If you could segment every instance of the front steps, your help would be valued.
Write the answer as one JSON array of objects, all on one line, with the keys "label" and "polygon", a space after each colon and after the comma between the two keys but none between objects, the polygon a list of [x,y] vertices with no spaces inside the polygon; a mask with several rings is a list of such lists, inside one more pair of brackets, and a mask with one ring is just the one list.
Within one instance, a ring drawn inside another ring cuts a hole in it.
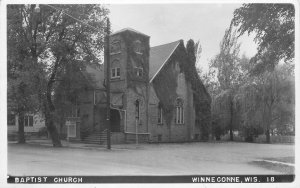
[{"label": "front steps", "polygon": [[[89,144],[98,144],[103,145],[107,144],[107,130],[103,130],[105,131],[95,131],[84,138],[80,140],[79,139],[75,140],[76,139],[70,139],[70,141],[79,142]],[[136,142],[135,135],[136,134],[131,134],[120,132],[111,132],[111,144],[117,144],[134,143]],[[138,135],[139,143],[145,143],[149,142],[148,135]]]},{"label": "front steps", "polygon": [[96,131],[89,135],[81,141],[84,143],[91,144],[105,144],[107,140],[107,130],[103,130],[105,131]]}]

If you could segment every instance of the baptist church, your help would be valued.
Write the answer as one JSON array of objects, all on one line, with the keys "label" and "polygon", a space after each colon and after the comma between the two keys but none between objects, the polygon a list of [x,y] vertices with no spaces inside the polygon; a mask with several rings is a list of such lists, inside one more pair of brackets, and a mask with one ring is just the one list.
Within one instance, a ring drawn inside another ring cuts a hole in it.
[{"label": "baptist church", "polygon": [[[135,140],[137,134],[139,141],[148,142],[173,142],[196,141],[201,139],[201,113],[196,113],[196,109],[194,103],[196,94],[191,82],[187,78],[189,75],[183,70],[186,65],[187,53],[183,41],[181,40],[153,47],[149,45],[150,37],[142,33],[130,28],[125,28],[110,35],[110,96],[111,108],[110,112],[111,126],[111,137],[112,143],[126,143]],[[107,129],[105,121],[106,121],[106,64],[102,65],[97,64],[87,64],[81,72],[88,85],[78,96],[76,102],[72,107],[71,112],[66,119],[68,123],[61,125],[57,129],[62,133],[68,133],[71,140],[95,143],[105,142]],[[210,109],[210,97],[200,79],[198,79],[198,85],[202,86],[199,100],[207,102]],[[70,128],[71,123],[74,127]]]}]

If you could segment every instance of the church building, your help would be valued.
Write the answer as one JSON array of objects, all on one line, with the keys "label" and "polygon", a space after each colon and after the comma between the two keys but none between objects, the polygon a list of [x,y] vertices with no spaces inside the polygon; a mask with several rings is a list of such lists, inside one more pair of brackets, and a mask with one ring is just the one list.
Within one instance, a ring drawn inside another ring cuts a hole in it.
[{"label": "church building", "polygon": [[[193,86],[194,81],[188,80],[187,70],[196,67],[188,67],[187,54],[184,44],[182,40],[175,41],[167,44],[151,47],[149,43],[151,37],[130,28],[126,28],[110,35],[110,88],[111,92],[110,96],[111,106],[110,114],[111,120],[111,137],[112,143],[126,143],[135,141],[136,135],[138,135],[139,142],[180,142],[201,140],[203,123],[208,124],[209,121],[201,122],[206,114],[210,114],[210,97],[197,74],[196,85],[202,87],[196,91]],[[87,64],[82,72],[83,77],[88,83],[89,87],[87,87],[79,93],[76,101],[66,119],[67,124],[62,125],[57,129],[62,133],[68,133],[70,140],[87,142],[88,143],[104,143],[106,139],[106,91],[105,87],[107,82],[106,77],[106,64],[102,65]],[[197,108],[194,101],[205,101],[207,113],[197,113]]]}]

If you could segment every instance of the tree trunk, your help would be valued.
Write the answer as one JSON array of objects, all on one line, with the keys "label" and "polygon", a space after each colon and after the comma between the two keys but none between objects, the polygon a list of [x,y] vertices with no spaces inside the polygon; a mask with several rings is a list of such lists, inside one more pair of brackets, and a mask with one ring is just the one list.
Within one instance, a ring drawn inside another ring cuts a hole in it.
[{"label": "tree trunk", "polygon": [[230,100],[230,141],[233,141],[233,98],[231,95]]},{"label": "tree trunk", "polygon": [[233,141],[233,131],[231,126],[230,131],[230,141]]},{"label": "tree trunk", "polygon": [[46,113],[46,123],[47,129],[50,135],[54,147],[62,147],[62,146],[58,132],[54,122],[54,117],[55,107],[52,101],[51,92],[52,94],[52,88],[56,75],[59,64],[59,63],[61,59],[57,59],[57,61],[56,61],[53,69],[49,80],[47,84],[46,100],[46,104],[45,111],[46,109],[45,115]]},{"label": "tree trunk", "polygon": [[19,112],[18,127],[18,143],[21,143],[22,144],[26,142],[25,140],[24,127],[24,114],[22,111],[20,114]]},{"label": "tree trunk", "polygon": [[54,121],[53,112],[52,114],[51,112],[47,114],[46,119],[46,126],[49,133],[52,141],[53,147],[62,147],[62,145],[60,139],[59,134],[55,125]]},{"label": "tree trunk", "polygon": [[270,136],[270,126],[272,121],[271,120],[272,118],[271,111],[272,113],[271,108],[270,109],[269,107],[268,112],[266,119],[267,119],[266,124],[266,134],[265,132],[266,136],[266,143],[271,143]]},{"label": "tree trunk", "polygon": [[270,130],[267,128],[265,135],[266,133],[266,141],[267,143],[271,143],[270,140]]},{"label": "tree trunk", "polygon": [[266,143],[270,143],[271,142],[270,139],[270,131],[271,121],[272,123],[271,119],[272,119],[271,113],[272,111],[270,106],[265,105],[264,108],[264,115],[263,120],[265,127]]}]

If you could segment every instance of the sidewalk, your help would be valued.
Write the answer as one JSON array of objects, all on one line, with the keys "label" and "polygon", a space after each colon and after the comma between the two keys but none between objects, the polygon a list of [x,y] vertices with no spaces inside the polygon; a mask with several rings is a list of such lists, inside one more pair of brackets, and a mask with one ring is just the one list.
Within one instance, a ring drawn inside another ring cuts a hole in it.
[{"label": "sidewalk", "polygon": [[[69,142],[65,140],[61,140],[61,145],[62,143],[63,148],[69,148],[84,149],[103,150],[107,150],[107,145],[105,144],[91,144],[76,142]],[[132,150],[143,149],[145,144],[138,144],[138,145],[129,143],[131,144],[115,144],[111,145],[111,150]],[[26,140],[26,144],[37,145],[49,147],[53,147],[52,142],[50,139],[36,139],[32,140]],[[15,141],[8,141],[8,144],[13,143],[18,143]]]}]

